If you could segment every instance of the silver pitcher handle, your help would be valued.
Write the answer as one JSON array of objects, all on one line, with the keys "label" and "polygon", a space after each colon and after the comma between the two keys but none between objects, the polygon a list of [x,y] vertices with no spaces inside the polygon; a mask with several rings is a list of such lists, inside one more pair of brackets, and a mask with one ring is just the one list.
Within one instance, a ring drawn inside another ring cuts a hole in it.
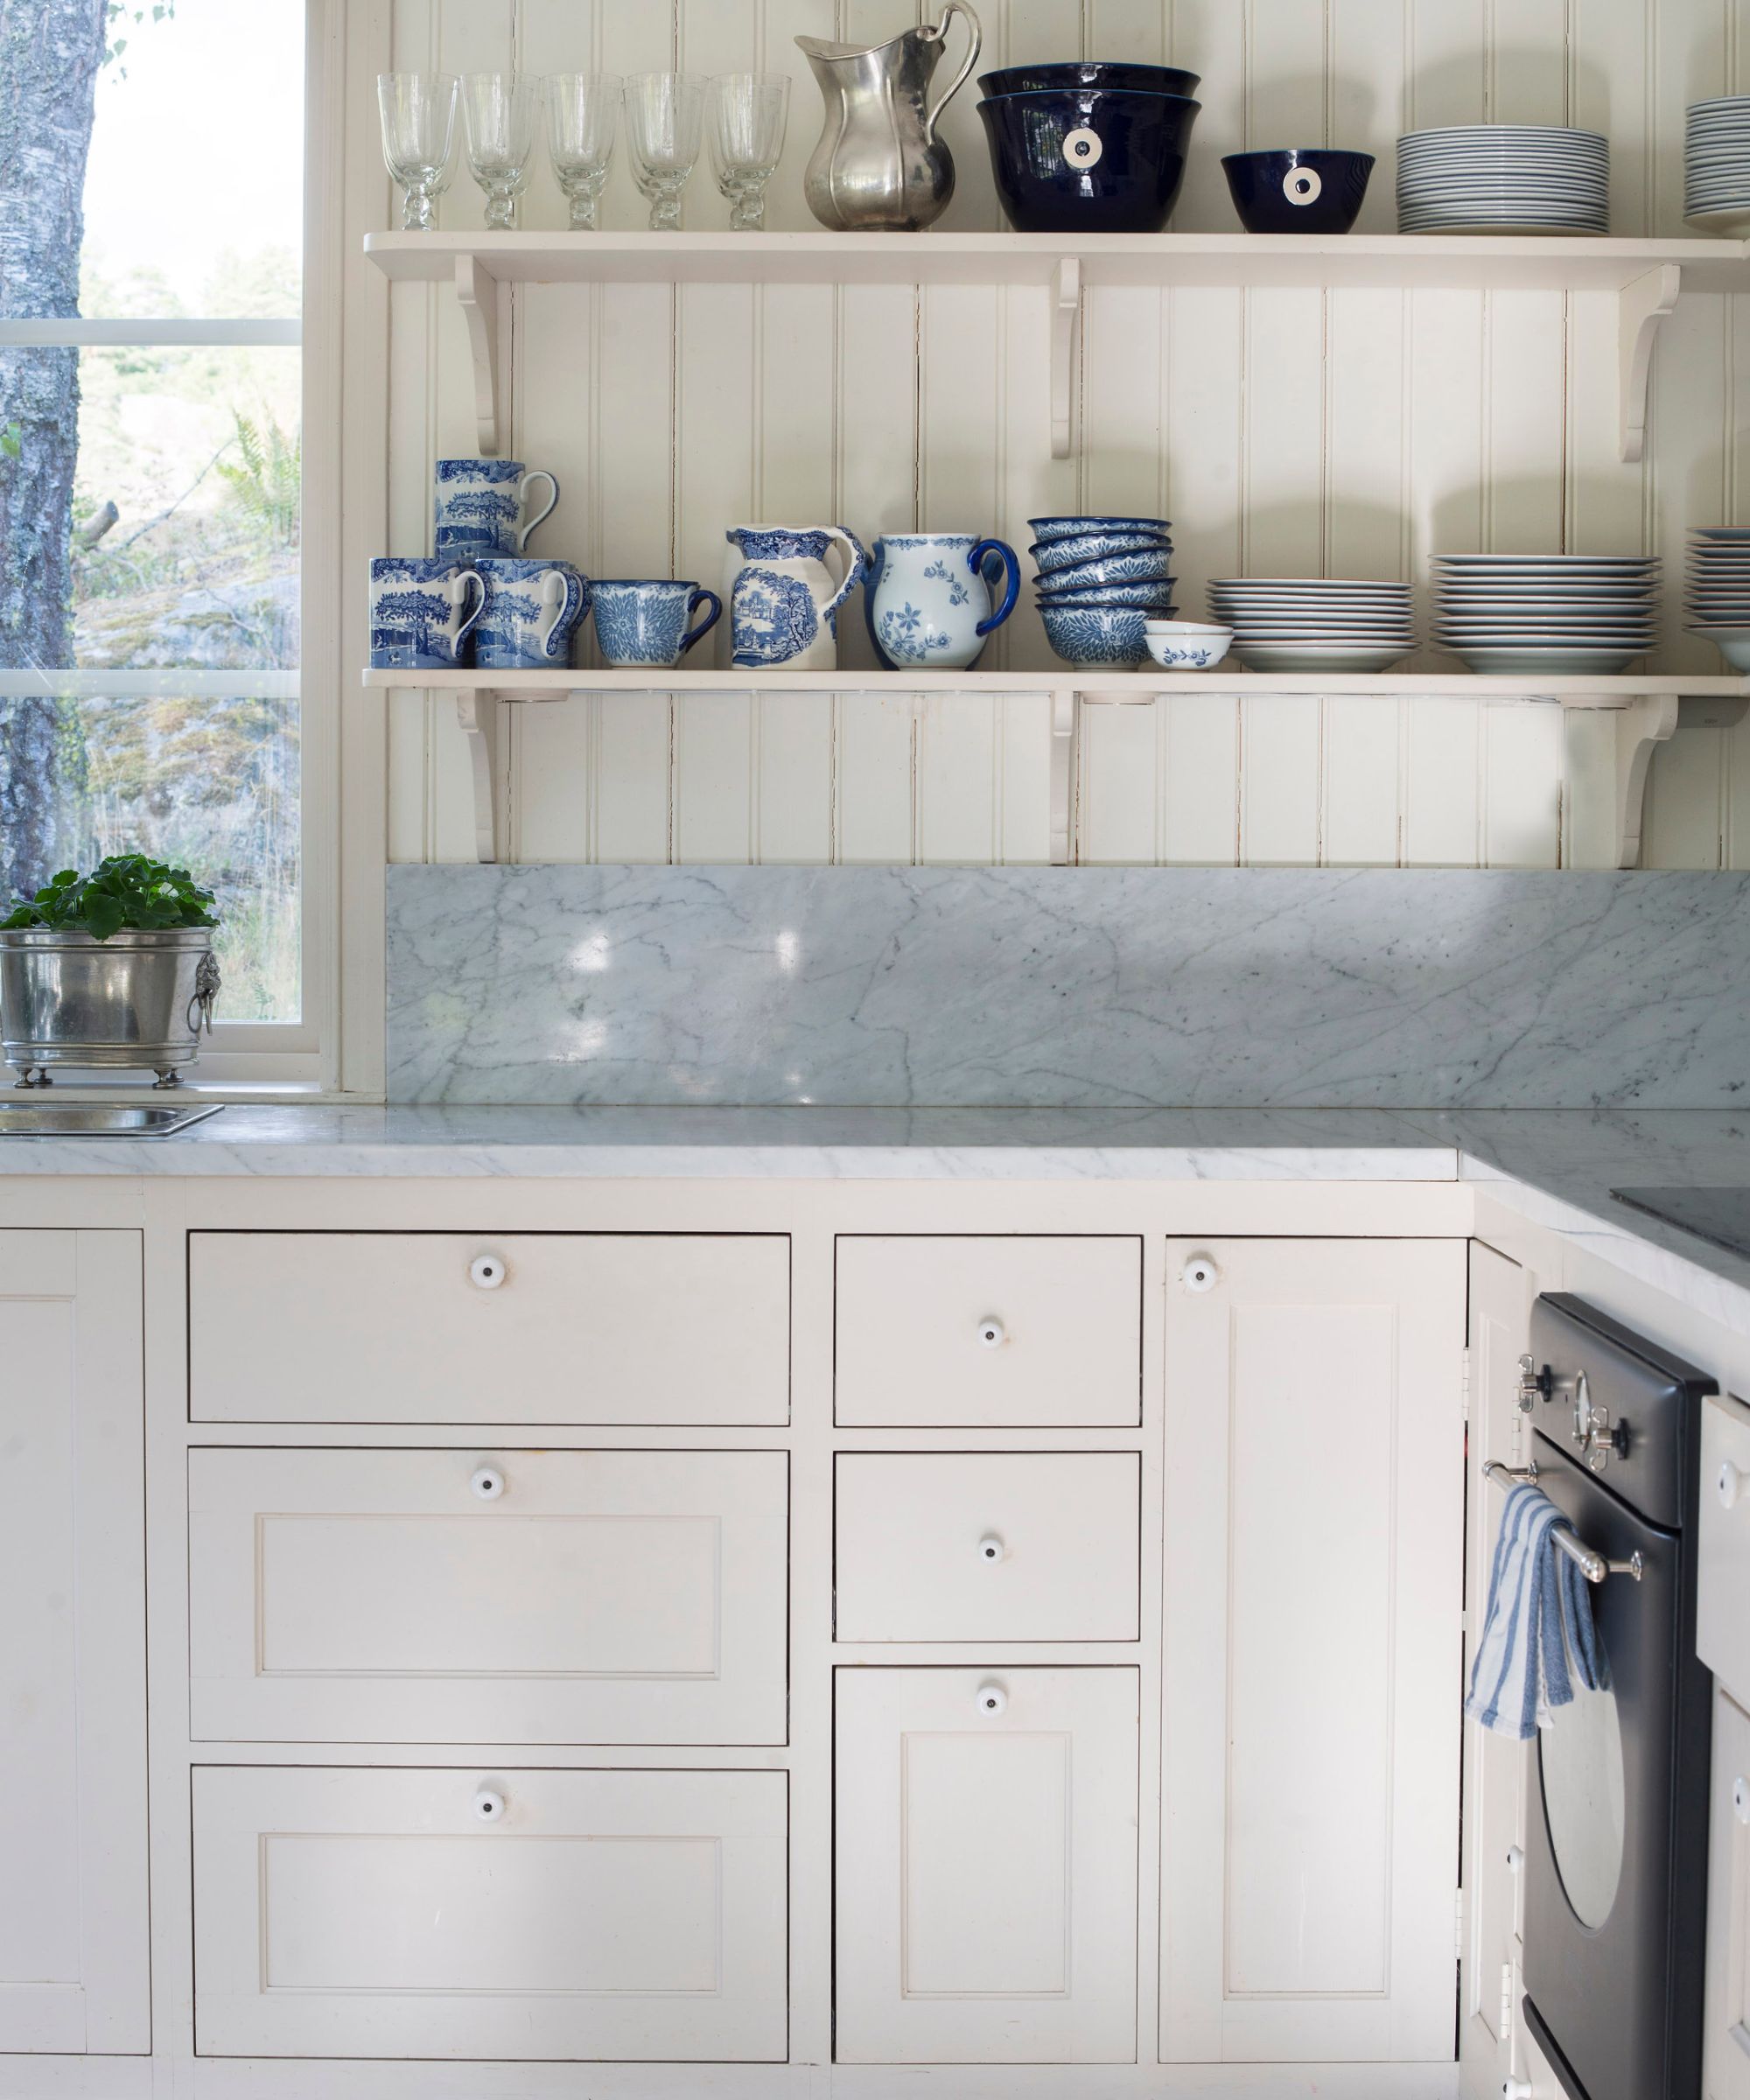
[{"label": "silver pitcher handle", "polygon": [[209,1035],[214,1030],[213,1009],[221,984],[220,973],[214,955],[209,950],[201,955],[197,964],[195,988],[186,1013],[185,1025],[190,1032],[198,1036],[203,1026]]},{"label": "silver pitcher handle", "polygon": [[976,13],[965,0],[947,0],[941,19],[931,33],[939,40],[944,38],[950,19],[956,14],[963,15],[970,25],[970,46],[964,63],[954,80],[926,113],[923,128],[924,142],[927,145],[934,144],[935,125],[943,109],[966,81],[976,64],[982,45],[982,29]]}]

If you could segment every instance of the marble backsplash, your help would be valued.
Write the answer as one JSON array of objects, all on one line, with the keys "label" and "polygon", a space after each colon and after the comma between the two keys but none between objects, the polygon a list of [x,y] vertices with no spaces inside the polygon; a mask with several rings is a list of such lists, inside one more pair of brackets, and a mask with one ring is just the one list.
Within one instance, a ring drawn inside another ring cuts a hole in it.
[{"label": "marble backsplash", "polygon": [[388,878],[388,1098],[397,1102],[1074,1107],[1720,1108],[1750,1093],[1750,875],[1400,871],[604,866],[393,866]]}]

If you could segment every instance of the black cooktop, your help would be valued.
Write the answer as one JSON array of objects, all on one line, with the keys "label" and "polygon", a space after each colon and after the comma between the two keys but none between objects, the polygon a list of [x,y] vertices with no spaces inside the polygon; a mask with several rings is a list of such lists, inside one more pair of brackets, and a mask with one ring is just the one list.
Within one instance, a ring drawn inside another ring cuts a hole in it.
[{"label": "black cooktop", "polygon": [[1721,1186],[1696,1188],[1666,1187],[1611,1190],[1614,1200],[1738,1256],[1750,1259],[1750,1186]]}]

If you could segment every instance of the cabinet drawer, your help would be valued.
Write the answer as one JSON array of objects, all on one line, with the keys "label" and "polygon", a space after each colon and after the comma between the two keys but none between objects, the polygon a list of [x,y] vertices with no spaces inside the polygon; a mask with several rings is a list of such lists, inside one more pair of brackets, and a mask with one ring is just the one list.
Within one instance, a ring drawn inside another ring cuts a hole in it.
[{"label": "cabinet drawer", "polygon": [[199,1449],[190,1453],[191,1730],[195,1740],[357,1742],[781,1743],[786,1731],[788,1458],[780,1452]]},{"label": "cabinet drawer", "polygon": [[840,1424],[900,1426],[1133,1425],[1140,1422],[1142,1242],[1137,1237],[954,1236],[845,1236],[837,1241],[835,1362],[836,1419]]},{"label": "cabinet drawer", "polygon": [[836,1676],[836,1993],[838,2061],[853,2063],[1131,2062],[1136,2055],[1138,1672],[1128,1668],[986,1670],[840,1668]]},{"label": "cabinet drawer", "polygon": [[787,1778],[780,1773],[255,1768],[197,1768],[192,1775],[196,2053],[210,2056],[556,2060],[781,2061],[787,2054]]},{"label": "cabinet drawer", "polygon": [[1702,1418],[1697,1648],[1700,1657],[1740,1701],[1750,1702],[1750,1618],[1743,1608],[1750,1590],[1750,1408],[1729,1396],[1712,1396],[1703,1403]]},{"label": "cabinet drawer", "polygon": [[1708,2100],[1750,2100],[1750,1718],[1716,1687],[1713,1718],[1703,2089]]},{"label": "cabinet drawer", "polygon": [[840,1642],[1131,1641],[1138,1638],[1139,1453],[841,1453],[836,1466],[836,1631]]},{"label": "cabinet drawer", "polygon": [[788,1418],[789,1241],[785,1235],[696,1235],[192,1232],[189,1237],[191,1418],[197,1420],[522,1423],[709,1425],[783,1424]]}]

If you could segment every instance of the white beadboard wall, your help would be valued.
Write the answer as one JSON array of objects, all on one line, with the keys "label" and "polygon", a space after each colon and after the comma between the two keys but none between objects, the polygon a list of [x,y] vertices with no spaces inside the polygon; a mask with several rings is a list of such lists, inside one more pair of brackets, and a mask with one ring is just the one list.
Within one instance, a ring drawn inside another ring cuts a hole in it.
[{"label": "white beadboard wall", "polygon": [[[565,498],[536,544],[596,574],[721,578],[725,526],[753,519],[844,522],[862,536],[920,528],[998,532],[1025,551],[1030,512],[1141,509],[1173,518],[1181,610],[1199,616],[1205,578],[1238,572],[1410,578],[1424,586],[1432,550],[1658,551],[1667,557],[1667,634],[1656,668],[1717,671],[1717,654],[1680,628],[1684,528],[1750,514],[1750,298],[1686,295],[1659,340],[1647,460],[1616,458],[1614,303],[1603,294],[1099,289],[1084,303],[1078,452],[1049,457],[1046,297],[1032,288],[643,286],[522,286],[507,304],[513,455],[557,472]],[[1220,154],[1247,146],[1331,143],[1378,156],[1360,230],[1393,230],[1394,141],[1402,130],[1485,119],[1587,124],[1610,135],[1614,232],[1681,234],[1684,105],[1750,87],[1750,0],[978,0],[988,66],[1076,54],[1170,60],[1204,76],[1177,231],[1233,228]],[[1044,696],[603,695],[509,711],[507,857],[521,861],[1040,862],[1048,858],[1049,721]],[[1564,786],[1608,724],[1548,705],[1382,697],[1246,697],[1213,689],[1143,706],[1085,708],[1076,851],[1086,863],[1556,866],[1563,860]],[[410,68],[787,69],[795,75],[788,145],[771,192],[769,226],[811,228],[801,186],[820,102],[794,35],[881,38],[910,19],[916,0],[394,0],[396,64]],[[391,317],[391,551],[425,551],[431,459],[474,449],[464,329],[447,286],[395,285]],[[1750,728],[1683,730],[1654,763],[1643,864],[1750,868]],[[466,752],[445,698],[390,696],[389,858],[416,863],[472,858]],[[972,83],[945,120],[959,178],[945,228],[1000,227]],[[1041,670],[1054,662],[1026,598],[984,668]],[[604,206],[606,226],[644,224],[621,149]],[[727,211],[703,164],[687,193],[689,227],[724,228]],[[563,202],[543,164],[522,206],[527,227],[563,226]],[[446,228],[479,226],[481,200],[464,169],[440,209]],[[845,625],[844,662],[872,662],[859,616]],[[1429,652],[1412,668],[1460,668]]]}]

